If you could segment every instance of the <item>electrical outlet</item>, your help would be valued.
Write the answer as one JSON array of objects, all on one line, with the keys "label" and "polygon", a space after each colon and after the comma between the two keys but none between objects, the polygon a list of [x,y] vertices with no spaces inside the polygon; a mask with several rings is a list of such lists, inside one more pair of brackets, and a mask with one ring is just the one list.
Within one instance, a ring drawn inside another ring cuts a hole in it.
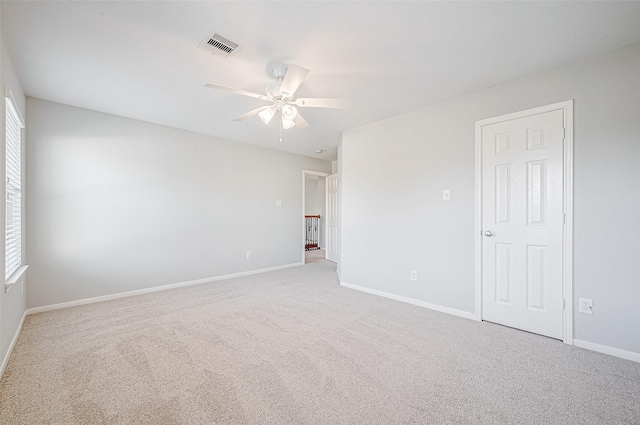
[{"label": "electrical outlet", "polygon": [[578,308],[578,312],[588,314],[593,314],[593,299],[579,298]]},{"label": "electrical outlet", "polygon": [[411,270],[410,273],[410,279],[413,281],[417,281],[418,277],[418,272],[415,270]]},{"label": "electrical outlet", "polygon": [[251,251],[247,251],[246,254],[246,259],[251,259],[252,257],[252,253]]}]

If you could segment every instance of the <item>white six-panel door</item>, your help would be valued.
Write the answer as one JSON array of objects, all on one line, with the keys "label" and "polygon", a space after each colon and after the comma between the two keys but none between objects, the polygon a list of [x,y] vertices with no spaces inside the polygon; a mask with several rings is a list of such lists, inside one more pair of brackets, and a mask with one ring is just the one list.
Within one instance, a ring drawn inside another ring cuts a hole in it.
[{"label": "white six-panel door", "polygon": [[338,174],[334,174],[327,177],[327,212],[326,259],[336,262],[339,260],[338,248]]},{"label": "white six-panel door", "polygon": [[482,126],[482,319],[559,339],[563,337],[563,150],[564,129],[562,109]]}]

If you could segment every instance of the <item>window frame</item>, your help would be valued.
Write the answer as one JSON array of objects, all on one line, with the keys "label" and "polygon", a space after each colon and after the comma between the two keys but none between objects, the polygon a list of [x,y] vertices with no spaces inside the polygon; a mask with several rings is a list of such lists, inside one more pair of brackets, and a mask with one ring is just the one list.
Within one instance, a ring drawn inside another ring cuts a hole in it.
[{"label": "window frame", "polygon": [[[10,89],[4,88],[5,102],[5,205],[5,285],[10,285],[17,282],[27,268],[23,263],[23,210],[24,200],[22,186],[22,154],[22,131],[25,127],[25,121],[21,114],[14,97]],[[18,232],[10,236],[9,225],[15,226],[17,224]],[[10,198],[13,199],[13,205],[18,205],[17,212],[15,208],[10,208]],[[6,261],[12,257],[13,261]]]}]

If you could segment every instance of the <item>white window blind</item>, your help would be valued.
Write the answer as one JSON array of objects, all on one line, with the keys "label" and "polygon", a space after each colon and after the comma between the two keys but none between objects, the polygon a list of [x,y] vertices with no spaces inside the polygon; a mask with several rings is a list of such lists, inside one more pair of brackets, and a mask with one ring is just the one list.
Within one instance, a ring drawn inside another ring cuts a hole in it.
[{"label": "white window blind", "polygon": [[5,281],[21,266],[22,254],[22,225],[21,221],[22,211],[21,178],[21,129],[25,126],[10,91],[6,90],[5,94],[6,104],[6,201],[5,252]]}]

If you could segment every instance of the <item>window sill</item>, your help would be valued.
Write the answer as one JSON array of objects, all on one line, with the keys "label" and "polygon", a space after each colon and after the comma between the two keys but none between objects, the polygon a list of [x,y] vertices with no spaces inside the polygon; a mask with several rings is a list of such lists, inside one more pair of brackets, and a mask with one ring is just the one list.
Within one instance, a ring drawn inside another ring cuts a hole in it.
[{"label": "window sill", "polygon": [[28,265],[24,265],[20,267],[5,281],[4,288],[4,293],[8,293],[11,288],[17,283],[19,282],[24,275],[26,271],[29,266]]}]

